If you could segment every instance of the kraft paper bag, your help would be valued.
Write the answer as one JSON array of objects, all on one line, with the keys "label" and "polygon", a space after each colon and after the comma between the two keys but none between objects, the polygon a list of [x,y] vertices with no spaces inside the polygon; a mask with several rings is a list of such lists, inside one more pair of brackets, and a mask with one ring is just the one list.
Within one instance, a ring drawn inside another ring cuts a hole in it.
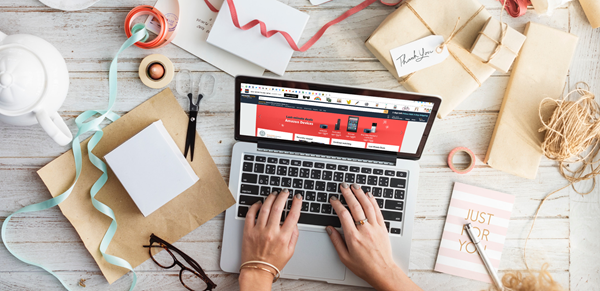
[{"label": "kraft paper bag", "polygon": [[[127,260],[134,268],[149,259],[148,249],[141,246],[148,244],[150,235],[154,233],[169,242],[174,242],[233,205],[235,201],[200,136],[196,134],[194,162],[189,162],[200,181],[148,216],[144,217],[112,171],[108,172],[109,176],[105,185],[96,196],[98,200],[113,209],[118,223],[118,229],[106,252]],[[81,176],[69,198],[59,205],[62,212],[72,224],[81,238],[85,246],[92,255],[110,284],[128,272],[127,269],[117,267],[105,261],[99,250],[100,243],[112,220],[98,211],[92,205],[89,192],[93,183],[99,178],[102,172],[94,167],[88,159],[87,140],[81,143],[83,164]],[[178,147],[183,152],[189,118],[168,88],[161,92],[103,129],[105,135],[93,151],[96,156],[102,157],[155,121],[161,120]],[[68,151],[38,171],[40,177],[54,197],[66,191],[75,179],[75,165],[72,151]]]},{"label": "kraft paper bag", "polygon": [[[536,177],[542,154],[541,145],[544,138],[544,133],[538,131],[542,126],[539,115],[539,105],[544,98],[559,98],[563,93],[565,81],[578,40],[578,36],[536,23],[531,22],[526,25],[525,34],[527,38],[514,65],[496,124],[484,162],[496,169],[525,178],[532,179]],[[554,109],[545,107],[542,116],[549,117]]]},{"label": "kraft paper bag", "polygon": [[[389,71],[396,78],[408,89],[416,92],[441,96],[443,100],[438,113],[438,118],[443,118],[480,86],[482,82],[488,79],[496,69],[482,62],[470,53],[470,49],[482,28],[491,16],[478,0],[409,0],[388,16],[372,34],[366,42],[366,46]],[[442,35],[446,41],[454,29],[458,19],[459,31],[448,45],[450,56],[445,60],[438,64],[405,76],[398,76],[391,56],[390,50],[431,35]]]}]

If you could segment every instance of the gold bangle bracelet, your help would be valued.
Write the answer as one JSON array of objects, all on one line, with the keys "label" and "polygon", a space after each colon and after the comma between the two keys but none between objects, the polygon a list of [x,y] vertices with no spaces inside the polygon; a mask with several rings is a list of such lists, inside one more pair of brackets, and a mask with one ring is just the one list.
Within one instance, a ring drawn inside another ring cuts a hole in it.
[{"label": "gold bangle bracelet", "polygon": [[[243,268],[250,267],[256,269],[262,269],[274,275],[274,278],[273,283],[274,283],[280,278],[280,274],[281,274],[278,268],[271,264],[266,262],[260,261],[248,261],[240,265],[240,272]],[[268,266],[274,269],[276,273],[275,274],[271,271],[267,269],[261,267],[255,266],[246,266],[250,264],[260,264]]]},{"label": "gold bangle bracelet", "polygon": [[248,266],[244,266],[239,270],[246,269],[252,269],[261,270],[267,272],[272,275],[273,275],[274,279],[273,283],[274,281],[275,283],[276,274],[274,273],[270,270],[262,267],[254,266],[250,266],[246,265]]}]

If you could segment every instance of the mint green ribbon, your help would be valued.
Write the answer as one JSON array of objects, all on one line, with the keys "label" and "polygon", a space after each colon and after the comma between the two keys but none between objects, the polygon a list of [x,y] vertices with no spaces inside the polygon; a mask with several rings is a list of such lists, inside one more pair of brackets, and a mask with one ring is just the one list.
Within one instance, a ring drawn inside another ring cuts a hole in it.
[{"label": "mint green ribbon", "polygon": [[[8,251],[15,257],[23,262],[43,269],[58,279],[63,286],[68,290],[70,290],[66,283],[51,270],[41,265],[23,258],[14,252],[8,245],[7,240],[6,230],[8,223],[15,214],[45,210],[46,209],[56,206],[66,200],[72,192],[80,176],[82,167],[82,157],[79,137],[84,133],[93,131],[95,132],[92,136],[87,146],[88,154],[90,162],[97,168],[103,172],[99,179],[94,183],[90,191],[91,199],[93,205],[98,211],[113,219],[101,242],[99,249],[105,260],[111,264],[131,270],[133,273],[133,280],[129,290],[133,290],[137,281],[137,275],[129,263],[124,259],[105,253],[117,230],[117,223],[114,212],[111,208],[95,199],[96,195],[104,185],[108,179],[107,168],[106,164],[91,152],[100,141],[103,135],[100,125],[103,121],[107,119],[113,122],[117,120],[119,116],[111,110],[116,100],[117,92],[117,71],[118,57],[120,53],[138,41],[145,41],[148,37],[148,33],[143,24],[136,24],[132,29],[132,36],[125,41],[117,53],[110,66],[109,73],[109,102],[107,110],[88,110],[79,115],[75,120],[78,131],[72,142],[72,147],[76,169],[76,175],[75,180],[69,189],[63,193],[53,198],[39,203],[26,206],[18,210],[14,213],[8,216],[2,225],[1,232],[3,243]],[[101,115],[99,117],[91,118],[97,115]]]}]

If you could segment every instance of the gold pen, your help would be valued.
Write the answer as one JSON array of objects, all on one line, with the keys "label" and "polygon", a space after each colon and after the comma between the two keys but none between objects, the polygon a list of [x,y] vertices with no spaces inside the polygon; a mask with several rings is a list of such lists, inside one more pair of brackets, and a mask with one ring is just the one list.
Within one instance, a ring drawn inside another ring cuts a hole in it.
[{"label": "gold pen", "polygon": [[492,278],[495,284],[499,289],[499,290],[503,290],[503,286],[497,272],[492,265],[484,250],[480,245],[479,239],[474,235],[472,231],[472,227],[471,223],[464,224],[464,226],[470,239],[475,246],[488,272]]}]

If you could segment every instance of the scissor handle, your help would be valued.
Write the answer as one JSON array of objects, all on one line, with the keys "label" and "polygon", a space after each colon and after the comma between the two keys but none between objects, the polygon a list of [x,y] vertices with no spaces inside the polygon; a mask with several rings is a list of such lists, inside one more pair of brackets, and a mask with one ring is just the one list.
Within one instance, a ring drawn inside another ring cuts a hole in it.
[{"label": "scissor handle", "polygon": [[184,69],[179,71],[176,77],[176,90],[179,95],[184,96],[188,96],[188,94],[193,92],[192,91],[193,83],[192,76],[189,70]]},{"label": "scissor handle", "polygon": [[198,86],[198,89],[199,99],[201,99],[200,94],[204,98],[208,98],[212,97],[215,93],[216,89],[216,79],[213,73],[204,73],[200,78]]}]

